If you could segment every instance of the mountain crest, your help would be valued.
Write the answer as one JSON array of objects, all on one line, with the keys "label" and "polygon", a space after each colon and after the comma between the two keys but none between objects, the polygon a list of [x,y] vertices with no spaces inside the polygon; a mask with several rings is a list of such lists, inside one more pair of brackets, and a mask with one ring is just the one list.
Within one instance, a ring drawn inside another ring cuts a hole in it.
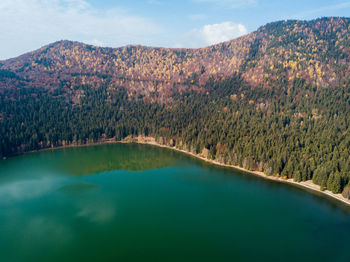
[{"label": "mountain crest", "polygon": [[170,98],[171,94],[188,90],[204,90],[205,86],[209,79],[220,80],[232,76],[237,73],[252,86],[264,88],[272,88],[282,81],[288,86],[292,86],[298,79],[305,81],[309,86],[330,87],[341,85],[341,76],[349,75],[350,33],[350,18],[335,18],[331,17],[307,21],[288,20],[270,23],[260,28],[255,32],[231,41],[199,49],[180,49],[158,48],[139,46],[126,46],[118,48],[102,48],[81,43],[64,40],[53,43],[33,52],[11,59],[2,62],[1,67],[2,72],[12,72],[16,77],[11,78],[8,74],[0,79],[0,88],[15,88],[20,84],[21,86],[42,87],[49,89],[60,89],[74,96],[78,95],[75,91],[80,86],[88,85],[94,87],[106,86],[112,89],[122,86],[127,88],[129,97],[139,95],[149,100],[165,102]]}]

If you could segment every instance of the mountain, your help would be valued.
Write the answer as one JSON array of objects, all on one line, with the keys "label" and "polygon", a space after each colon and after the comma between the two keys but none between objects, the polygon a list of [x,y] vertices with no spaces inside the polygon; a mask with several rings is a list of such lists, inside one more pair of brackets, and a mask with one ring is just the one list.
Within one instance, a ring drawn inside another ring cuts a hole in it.
[{"label": "mountain", "polygon": [[1,62],[0,73],[1,80],[0,89],[7,88],[15,88],[19,86],[34,87],[41,87],[69,95],[71,100],[77,102],[82,95],[78,87],[84,85],[88,85],[92,87],[100,87],[108,82],[108,88],[113,89],[122,86],[127,88],[129,97],[142,97],[150,101],[167,102],[173,93],[191,90],[204,91],[203,88],[210,78],[214,80],[221,80],[231,76],[235,73],[241,74],[244,80],[252,86],[257,86],[263,88],[273,88],[282,82],[288,87],[292,87],[295,81],[302,80],[313,86],[322,87],[328,87],[339,86],[342,78],[350,74],[350,40],[349,36],[350,18],[324,18],[311,21],[284,21],[271,23],[250,34],[234,40],[201,49],[178,49],[156,48],[137,46],[128,46],[116,49],[95,47],[76,42],[62,41],[51,44],[33,52]]},{"label": "mountain", "polygon": [[201,49],[175,49],[128,46],[116,49],[95,47],[76,42],[62,41],[51,44],[33,52],[0,63],[0,156],[9,156],[27,151],[72,144],[77,145],[110,139],[121,140],[129,136],[154,136],[159,143],[177,147],[223,163],[240,166],[250,170],[258,170],[268,174],[301,181],[312,180],[324,189],[350,196],[350,18],[324,18],[311,21],[283,21],[271,23],[250,34],[237,39]]}]

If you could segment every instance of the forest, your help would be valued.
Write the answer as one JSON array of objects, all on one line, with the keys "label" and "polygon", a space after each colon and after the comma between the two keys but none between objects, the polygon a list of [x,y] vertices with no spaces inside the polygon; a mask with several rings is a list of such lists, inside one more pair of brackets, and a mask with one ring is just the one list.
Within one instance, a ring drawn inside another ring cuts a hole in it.
[{"label": "forest", "polygon": [[303,181],[309,180],[334,193],[341,193],[350,199],[350,54],[350,20],[346,18],[323,18],[311,21],[284,21],[271,23],[244,37],[203,49],[168,49],[133,46],[116,49],[94,47],[79,43],[65,41],[49,45],[38,50],[0,63],[0,158],[35,150],[59,146],[84,144],[109,139],[121,140],[129,136],[153,136],[160,143],[197,153],[220,162],[240,166],[250,170],[259,170],[268,175]]},{"label": "forest", "polygon": [[296,181],[305,181],[311,179],[323,189],[328,189],[335,193],[348,192],[350,179],[350,138],[349,133],[350,83],[346,83],[346,88],[334,88],[328,89],[311,87],[302,80],[296,80],[292,89],[279,88],[271,89],[252,88],[237,74],[231,78],[220,82],[208,81],[205,94],[192,91],[174,95],[172,104],[147,103],[142,99],[129,99],[125,87],[116,88],[114,93],[110,93],[106,87],[96,89],[85,86],[80,87],[85,96],[79,105],[68,103],[60,94],[48,95],[47,91],[38,89],[20,89],[17,99],[12,99],[13,95],[6,92],[0,97],[1,120],[0,139],[0,151],[2,156],[9,156],[16,153],[50,147],[73,144],[83,144],[109,138],[113,138],[118,141],[130,135],[154,136],[161,143],[173,146],[196,153],[203,153],[207,157],[221,162],[240,166],[250,170],[258,170],[270,175],[292,178]]}]

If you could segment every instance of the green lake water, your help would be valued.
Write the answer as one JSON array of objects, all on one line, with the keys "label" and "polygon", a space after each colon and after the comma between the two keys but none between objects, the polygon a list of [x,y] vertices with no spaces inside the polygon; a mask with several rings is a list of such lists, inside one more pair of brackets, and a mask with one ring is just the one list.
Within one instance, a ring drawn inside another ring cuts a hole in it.
[{"label": "green lake water", "polygon": [[28,154],[0,161],[0,262],[62,261],[66,262],[73,261],[217,261],[350,261],[350,208],[331,199],[299,188],[267,180],[227,168],[217,167],[175,151],[144,145],[122,144],[61,149]]}]

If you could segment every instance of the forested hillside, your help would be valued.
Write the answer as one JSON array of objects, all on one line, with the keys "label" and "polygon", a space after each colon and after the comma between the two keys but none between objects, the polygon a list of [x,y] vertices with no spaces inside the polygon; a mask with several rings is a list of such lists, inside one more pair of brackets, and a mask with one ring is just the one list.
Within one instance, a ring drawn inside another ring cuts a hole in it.
[{"label": "forested hillside", "polygon": [[75,42],[61,41],[24,55],[1,63],[0,74],[0,155],[6,156],[30,150],[72,144],[81,144],[108,138],[122,139],[130,135],[153,135],[162,143],[185,149],[222,162],[241,166],[248,169],[263,171],[267,174],[293,178],[297,181],[312,179],[315,183],[336,193],[350,192],[350,112],[350,18],[325,18],[312,21],[284,21],[269,24],[248,35],[232,41],[201,49],[172,49],[131,46],[116,49],[95,47]]},{"label": "forested hillside", "polygon": [[141,97],[149,101],[168,102],[172,94],[183,91],[196,90],[202,90],[209,79],[220,80],[230,77],[235,73],[241,73],[244,80],[254,86],[270,89],[284,84],[286,89],[293,86],[294,81],[302,79],[312,86],[323,87],[332,87],[344,85],[342,81],[345,76],[350,74],[349,62],[350,48],[349,32],[350,28],[350,19],[344,18],[325,18],[309,22],[301,21],[287,21],[271,23],[250,34],[231,41],[201,49],[176,49],[156,48],[137,46],[128,46],[116,49],[95,47],[76,42],[63,41],[51,44],[31,53],[2,62],[0,74],[1,80],[0,89],[7,88],[15,89],[21,86],[42,87],[49,90],[54,94],[63,94],[77,104],[84,94],[78,88],[85,85],[96,88],[103,86],[108,81],[108,89],[112,90],[121,86],[126,87],[129,97]]}]

